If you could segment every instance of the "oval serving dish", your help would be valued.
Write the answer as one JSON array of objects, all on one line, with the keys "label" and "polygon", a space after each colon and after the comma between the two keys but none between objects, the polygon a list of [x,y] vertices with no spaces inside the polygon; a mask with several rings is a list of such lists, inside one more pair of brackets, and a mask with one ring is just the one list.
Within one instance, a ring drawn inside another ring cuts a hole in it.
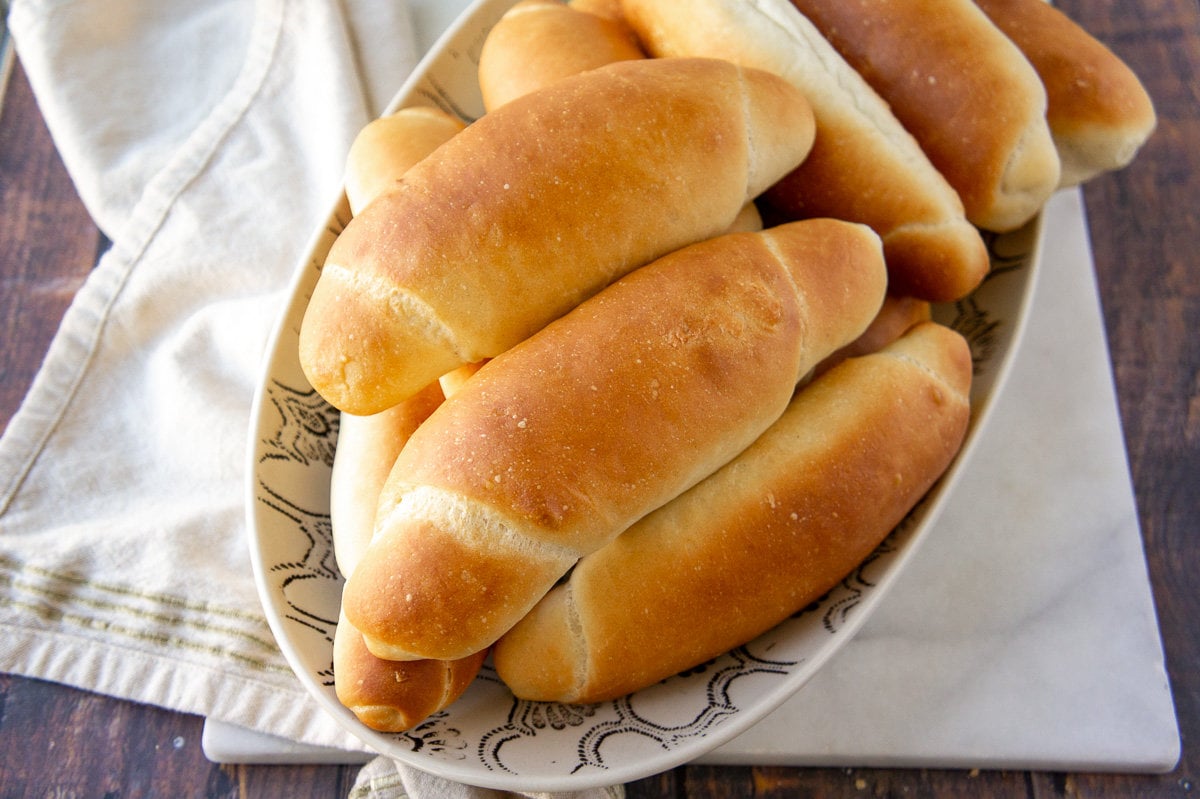
[{"label": "oval serving dish", "polygon": [[[961,302],[934,308],[935,318],[963,333],[971,344],[975,366],[970,429],[962,450],[943,478],[871,556],[821,600],[745,646],[651,687],[615,701],[581,707],[515,700],[488,664],[459,701],[406,733],[384,734],[368,728],[338,702],[333,688],[332,647],[343,579],[334,562],[329,516],[329,482],[340,414],[319,397],[304,377],[298,358],[298,334],[306,305],[328,249],[351,215],[343,197],[313,239],[294,277],[287,304],[274,331],[252,412],[248,459],[247,507],[252,561],[257,587],[272,631],[298,679],[333,718],[373,750],[423,770],[469,784],[503,790],[566,791],[623,783],[659,773],[694,759],[737,736],[793,695],[856,633],[917,549],[963,470],[969,467],[979,431],[1015,357],[1040,256],[1042,233],[1041,216],[1017,232],[987,238],[994,266],[983,286]],[[412,105],[435,105],[470,122],[483,112],[476,79],[477,57],[486,33],[515,0],[477,0],[435,45],[391,103],[389,111]]]}]

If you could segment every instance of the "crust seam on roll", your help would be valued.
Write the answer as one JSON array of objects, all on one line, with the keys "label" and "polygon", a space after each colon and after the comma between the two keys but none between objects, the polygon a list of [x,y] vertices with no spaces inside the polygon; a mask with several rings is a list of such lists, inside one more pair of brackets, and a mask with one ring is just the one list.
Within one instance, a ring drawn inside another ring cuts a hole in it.
[{"label": "crust seam on roll", "polygon": [[[811,32],[800,25],[796,24],[797,20],[793,19],[781,19],[774,15],[775,7],[764,7],[754,0],[748,3],[748,8],[789,36],[794,34],[803,39],[808,43],[812,42]],[[835,75],[837,71],[825,56],[829,55],[833,51],[817,47],[811,51],[818,59],[825,70]],[[799,60],[798,51],[792,55],[792,64]]]},{"label": "crust seam on roll", "polygon": [[330,275],[347,288],[366,296],[376,297],[385,300],[390,310],[406,319],[406,323],[415,326],[416,320],[420,320],[429,338],[465,361],[470,362],[479,358],[464,358],[465,347],[454,337],[451,330],[442,320],[430,305],[414,294],[377,276],[366,273],[362,270],[354,270],[333,262],[326,262],[321,271]]},{"label": "crust seam on roll", "polygon": [[750,91],[745,78],[744,69],[738,64],[737,72],[742,103],[743,123],[747,133],[746,191],[743,197],[743,205],[754,199],[750,193],[750,187],[758,185],[756,172],[758,161],[757,148],[755,138],[755,126],[753,125],[750,104]]},{"label": "crust seam on roll", "polygon": [[946,229],[969,225],[964,219],[940,219],[931,221],[912,221],[904,223],[881,235],[881,240],[885,243],[898,236],[904,236],[916,231],[935,231],[939,229]]},{"label": "crust seam on roll", "polygon": [[808,321],[812,314],[809,298],[797,283],[795,278],[788,266],[788,260],[780,250],[774,236],[769,232],[761,237],[765,246],[775,260],[779,268],[784,274],[800,308],[798,318],[800,325],[799,338],[802,342],[808,336]]},{"label": "crust seam on roll", "polygon": [[470,540],[486,542],[488,548],[494,550],[508,550],[525,555],[535,555],[540,558],[573,563],[581,556],[577,550],[526,533],[519,523],[506,517],[491,505],[464,497],[456,492],[429,485],[413,485],[404,490],[401,499],[376,525],[376,530],[385,530],[392,526],[394,518],[432,523],[445,533],[463,542]]},{"label": "crust seam on roll", "polygon": [[1001,190],[1007,194],[1012,195],[1011,203],[1015,205],[1026,198],[1035,194],[1040,198],[1043,192],[1039,192],[1039,181],[1033,180],[1031,175],[1022,174],[1020,169],[1014,168],[1014,164],[1019,162],[1026,147],[1026,143],[1036,134],[1036,130],[1027,130],[1021,137],[1007,159],[1004,165],[1003,177],[1000,184]]},{"label": "crust seam on roll", "polygon": [[955,386],[947,381],[946,377],[924,361],[906,353],[889,350],[881,350],[877,354],[895,359],[911,365],[929,378],[933,382],[947,390],[952,396],[966,401],[967,396]]},{"label": "crust seam on roll", "polygon": [[586,633],[575,599],[573,587],[569,580],[564,585],[567,626],[575,643],[576,667],[576,677],[570,693],[571,698],[583,695],[587,683],[590,666],[589,657],[589,648]]},{"label": "crust seam on roll", "polygon": [[451,694],[454,684],[454,665],[453,661],[441,661],[443,666],[442,675],[442,692],[437,703],[436,707],[444,707],[448,705],[452,699]]}]

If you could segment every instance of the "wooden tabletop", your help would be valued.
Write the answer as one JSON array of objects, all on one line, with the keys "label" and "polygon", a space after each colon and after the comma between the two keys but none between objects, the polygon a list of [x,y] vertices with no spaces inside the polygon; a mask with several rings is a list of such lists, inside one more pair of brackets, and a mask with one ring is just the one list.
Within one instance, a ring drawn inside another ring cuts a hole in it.
[{"label": "wooden tabletop", "polygon": [[[1117,797],[1190,796],[1200,760],[1200,491],[1200,233],[1200,9],[1195,0],[1058,0],[1057,4],[1131,64],[1145,82],[1159,113],[1159,129],[1131,167],[1087,184],[1085,194],[1103,312],[1149,569],[1183,741],[1183,757],[1175,772],[1163,775],[1081,774],[935,770],[684,767],[627,786],[629,799],[722,797],[871,796]],[[36,680],[0,674],[0,797],[334,797],[347,795],[357,768],[344,766],[219,766],[206,761],[201,748],[202,718],[106,698]],[[0,425],[7,425],[34,377],[64,311],[106,244],[78,199],[46,129],[19,63],[0,73],[0,353]]]}]

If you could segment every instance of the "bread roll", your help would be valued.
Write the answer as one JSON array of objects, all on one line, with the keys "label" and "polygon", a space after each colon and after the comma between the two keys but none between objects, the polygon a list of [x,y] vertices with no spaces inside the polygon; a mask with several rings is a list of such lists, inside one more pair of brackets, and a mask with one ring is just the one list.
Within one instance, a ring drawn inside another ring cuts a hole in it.
[{"label": "bread roll", "polygon": [[1047,91],[1047,119],[1062,165],[1060,186],[1074,186],[1099,174],[1127,166],[1157,126],[1153,102],[1135,73],[1117,55],[1059,10],[1043,0],[976,0],[978,6],[1024,53],[1038,73]]},{"label": "bread roll", "polygon": [[886,278],[878,237],[865,226],[831,220],[812,220],[757,233],[731,234],[681,249],[627,276],[527,340],[488,362],[419,428],[401,454],[383,489],[371,548],[347,583],[343,607],[374,653],[384,658],[457,658],[487,646],[525,614],[578,558],[600,547],[635,520],[686,490],[748,446],[785,409],[800,376],[826,355],[856,337],[871,322],[883,300]]},{"label": "bread roll", "polygon": [[823,595],[866,557],[901,520],[944,471],[961,445],[967,425],[971,358],[965,340],[949,329],[927,321],[879,353],[845,361],[799,392],[783,416],[738,458],[679,498],[638,522],[608,545],[578,562],[571,574],[496,644],[492,655],[498,674],[519,698],[579,703],[601,701],[635,691],[714,657],[761,634]]},{"label": "bread roll", "polygon": [[[441,384],[436,381],[403,402],[369,417],[342,413],[330,485],[330,515],[335,557],[342,575],[351,574],[371,539],[380,492],[394,461],[412,433],[444,399]],[[360,634],[341,613],[334,637],[334,687],[339,700],[370,728],[393,733],[409,729],[456,700],[473,680],[487,654],[483,651],[455,661],[422,660],[399,663],[377,658],[368,651]],[[410,167],[465,127],[460,121],[434,108],[412,107],[366,125],[347,155],[346,192],[354,213],[396,182]]]},{"label": "bread roll", "polygon": [[398,110],[394,114],[376,119],[366,125],[355,138],[348,153],[344,180],[346,193],[352,214],[358,214],[375,197],[393,187],[410,167],[464,128],[465,124],[457,118],[433,107],[411,107]]},{"label": "bread roll", "polygon": [[362,636],[346,626],[343,617],[335,631],[334,644],[335,691],[340,702],[353,712],[360,721],[372,729],[387,732],[400,732],[415,727],[434,713],[448,707],[464,693],[477,675],[488,653],[484,651],[456,660],[422,660],[402,662],[388,661],[375,657],[366,649]]},{"label": "bread roll", "polygon": [[[576,9],[576,3],[564,4],[558,0],[523,0],[507,12],[490,32],[482,48],[478,73],[485,106],[490,109],[561,79],[608,63],[645,57],[633,32],[617,13],[620,7],[616,0],[605,6],[582,4],[584,10]],[[725,233],[761,230],[764,222],[752,200],[747,202]]]},{"label": "bread roll", "polygon": [[754,202],[748,202],[742,209],[729,227],[725,231],[726,233],[743,232],[754,232],[761,231],[764,227],[764,223],[758,208]]},{"label": "bread roll", "polygon": [[568,0],[567,5],[574,9],[597,15],[610,20],[624,23],[624,17],[621,0]]},{"label": "bread roll", "polygon": [[465,364],[439,378],[439,383],[445,397],[450,397],[460,389],[470,377],[474,375],[487,361],[482,361],[474,363]]},{"label": "bread roll", "polygon": [[[399,451],[419,424],[444,400],[444,387],[433,381],[410,398],[376,414],[365,416],[341,413],[338,443],[331,475],[330,513],[336,560],[343,575],[349,575],[371,536],[379,493]],[[347,197],[354,213],[396,184],[409,169],[465,127],[460,120],[436,108],[419,106],[402,109],[365,125],[356,138],[347,156],[345,179]]]},{"label": "bread roll", "polygon": [[876,317],[862,334],[849,344],[830,355],[814,368],[812,377],[816,377],[846,359],[872,353],[881,349],[891,343],[917,324],[931,320],[932,310],[930,303],[909,296],[898,296],[888,293]]},{"label": "bread roll", "polygon": [[350,575],[369,541],[374,528],[375,511],[381,489],[401,449],[415,430],[443,400],[443,393],[437,381],[407,400],[385,411],[369,416],[340,415],[338,440],[330,480],[330,520],[337,564],[343,575]]},{"label": "bread roll", "polygon": [[[334,687],[339,700],[367,726],[390,733],[409,729],[456,700],[474,679],[487,653],[481,652],[453,661],[429,660],[394,662],[377,658],[367,650],[361,634],[341,615],[334,636]],[[413,431],[443,400],[436,382],[404,403],[371,417],[353,417],[343,413],[331,482],[331,520],[336,559],[343,574],[352,573],[373,532],[374,513],[380,490],[397,455]]]},{"label": "bread roll", "polygon": [[490,111],[511,100],[566,77],[617,61],[640,59],[645,57],[628,27],[610,19],[575,9],[557,0],[521,0],[502,16],[489,33],[480,52],[478,72],[480,90],[485,108]]},{"label": "bread roll", "polygon": [[875,92],[787,0],[623,0],[626,17],[648,51],[655,56],[711,56],[778,73],[805,93],[813,108],[817,131],[810,156],[765,195],[770,205],[784,219],[832,217],[869,224],[883,238],[892,292],[934,301],[950,301],[966,295],[980,283],[989,269],[988,253],[978,231],[965,219],[961,199]]},{"label": "bread roll", "polygon": [[729,227],[746,202],[804,159],[812,142],[812,112],[800,91],[776,76],[713,59],[643,59],[612,64],[562,80],[486,114],[408,171],[399,185],[355,216],[332,245],[304,317],[299,338],[300,361],[311,384],[331,405],[348,412],[368,415],[393,405],[457,366],[498,355],[624,274],[684,245],[711,237]]},{"label": "bread roll", "polygon": [[962,198],[968,220],[982,228],[998,232],[1016,229],[1035,216],[1058,185],[1061,165],[1046,120],[1046,93],[1040,79],[1023,54],[971,0],[791,0],[881,96]]}]

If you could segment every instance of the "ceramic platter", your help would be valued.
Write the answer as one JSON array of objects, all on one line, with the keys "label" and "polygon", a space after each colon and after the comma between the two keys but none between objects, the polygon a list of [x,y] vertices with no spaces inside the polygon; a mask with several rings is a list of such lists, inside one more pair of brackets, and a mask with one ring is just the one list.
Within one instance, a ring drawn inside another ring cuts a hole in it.
[{"label": "ceramic platter", "polygon": [[[745,646],[629,697],[585,707],[515,700],[487,664],[461,700],[406,733],[382,734],[365,727],[337,701],[333,688],[332,644],[343,579],[334,562],[329,515],[329,478],[337,440],[338,413],[318,396],[304,377],[297,356],[298,333],[305,307],[327,250],[350,217],[343,198],[314,238],[298,271],[270,347],[251,422],[247,500],[253,568],[267,618],[283,652],[297,676],[325,710],[371,749],[430,772],[473,785],[509,790],[562,791],[622,783],[658,773],[698,757],[743,732],[798,690],[861,626],[918,547],[963,470],[969,468],[976,438],[1015,355],[1039,258],[1042,232],[1040,217],[1018,232],[989,238],[994,268],[985,283],[965,301],[935,308],[935,318],[961,331],[971,343],[975,364],[972,423],[965,446],[947,474],[876,552],[822,600]],[[392,108],[434,104],[469,121],[483,113],[476,82],[477,55],[487,32],[514,0],[478,0],[440,39],[393,101]]]}]

